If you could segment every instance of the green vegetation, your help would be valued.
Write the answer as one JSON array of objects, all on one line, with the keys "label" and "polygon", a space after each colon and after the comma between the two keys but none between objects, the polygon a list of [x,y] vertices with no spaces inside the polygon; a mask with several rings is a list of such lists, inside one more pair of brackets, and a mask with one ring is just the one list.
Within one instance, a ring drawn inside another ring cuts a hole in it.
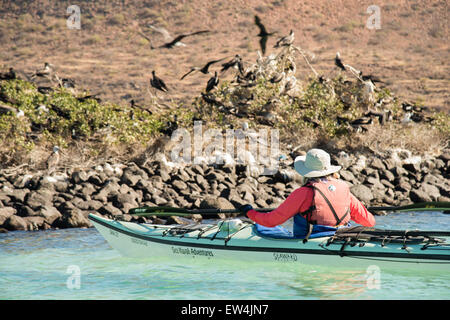
[{"label": "green vegetation", "polygon": [[[193,99],[190,106],[181,106],[173,101],[167,112],[153,114],[144,107],[134,107],[101,102],[87,92],[77,92],[57,86],[52,88],[38,88],[32,83],[21,80],[0,80],[0,137],[2,144],[0,151],[0,162],[5,166],[18,163],[37,147],[48,149],[55,144],[63,148],[77,148],[81,145],[88,148],[92,156],[99,156],[106,148],[115,147],[119,150],[144,149],[166,128],[166,123],[176,118],[178,127],[192,129],[193,120],[203,120],[207,127],[214,127],[223,129],[240,127],[240,122],[247,121],[251,129],[266,126],[279,129],[279,135],[282,143],[308,143],[312,145],[325,142],[339,147],[356,149],[365,147],[388,148],[400,143],[405,144],[413,150],[420,151],[445,144],[450,139],[450,115],[443,113],[417,113],[424,118],[419,121],[401,122],[405,115],[400,101],[394,97],[388,88],[376,89],[368,100],[364,85],[354,77],[346,78],[340,74],[332,79],[316,77],[301,81],[292,77],[295,73],[294,52],[288,50],[283,56],[262,58],[249,68],[239,81],[221,81],[217,89]],[[372,124],[362,127],[352,125],[352,121],[366,117],[368,109],[380,112],[390,112],[392,120],[383,125],[374,117]],[[283,71],[286,75],[279,81],[273,81]],[[380,108],[374,104],[382,99],[384,103]],[[419,109],[424,105],[419,101],[413,104]],[[151,103],[158,106],[158,100]],[[134,156],[125,152],[125,156]]]},{"label": "green vegetation", "polygon": [[[2,153],[17,154],[32,150],[36,145],[57,144],[64,148],[72,142],[79,140],[95,140],[108,145],[131,144],[145,144],[158,133],[163,124],[161,119],[144,110],[121,106],[108,103],[100,103],[94,98],[83,99],[88,93],[78,96],[63,88],[56,88],[53,92],[46,94],[40,93],[32,83],[20,80],[0,81],[0,95],[16,108],[19,113],[11,112],[0,114],[0,138],[2,142]],[[22,116],[19,112],[24,111]]]}]

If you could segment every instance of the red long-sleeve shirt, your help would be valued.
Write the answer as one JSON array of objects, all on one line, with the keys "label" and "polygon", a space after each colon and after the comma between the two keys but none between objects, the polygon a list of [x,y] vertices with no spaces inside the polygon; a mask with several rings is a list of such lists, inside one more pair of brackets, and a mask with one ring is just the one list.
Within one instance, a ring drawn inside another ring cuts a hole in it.
[{"label": "red long-sleeve shirt", "polygon": [[[300,187],[291,193],[285,201],[276,209],[270,212],[263,213],[252,210],[248,211],[247,216],[252,220],[261,225],[268,227],[274,227],[283,223],[300,212],[303,212],[310,208],[313,200],[314,192],[311,188],[305,187]],[[355,196],[350,193],[350,219],[357,223],[364,226],[371,227],[375,225],[375,218]]]}]

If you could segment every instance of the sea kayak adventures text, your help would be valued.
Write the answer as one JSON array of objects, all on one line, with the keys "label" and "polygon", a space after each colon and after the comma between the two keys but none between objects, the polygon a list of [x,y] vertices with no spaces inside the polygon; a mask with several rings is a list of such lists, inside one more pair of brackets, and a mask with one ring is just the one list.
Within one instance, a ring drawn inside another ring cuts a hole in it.
[{"label": "sea kayak adventures text", "polygon": [[197,249],[191,248],[175,247],[171,247],[173,253],[176,254],[188,255],[197,256],[203,256],[212,257],[214,256],[213,252],[209,250]]},{"label": "sea kayak adventures text", "polygon": [[277,172],[278,164],[281,156],[279,149],[279,133],[277,129],[261,129],[257,132],[244,125],[242,129],[233,129],[221,130],[214,128],[209,128],[203,132],[202,121],[194,121],[193,138],[187,128],[178,128],[172,133],[171,140],[174,144],[170,153],[171,161],[175,163],[194,164],[205,164],[230,165],[240,164],[261,168],[260,174],[272,174]]}]

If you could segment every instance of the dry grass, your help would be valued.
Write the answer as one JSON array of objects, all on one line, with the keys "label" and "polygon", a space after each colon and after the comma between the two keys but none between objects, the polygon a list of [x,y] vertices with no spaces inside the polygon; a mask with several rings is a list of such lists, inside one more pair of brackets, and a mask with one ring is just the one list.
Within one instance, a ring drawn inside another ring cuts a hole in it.
[{"label": "dry grass", "polygon": [[371,127],[368,131],[363,134],[356,134],[350,137],[343,137],[343,139],[335,142],[338,148],[352,150],[368,150],[379,154],[391,149],[400,148],[411,150],[418,154],[439,155],[444,148],[448,148],[449,137],[435,130],[431,130],[426,124],[417,124],[412,123],[408,124],[389,124],[385,126],[375,125]]}]

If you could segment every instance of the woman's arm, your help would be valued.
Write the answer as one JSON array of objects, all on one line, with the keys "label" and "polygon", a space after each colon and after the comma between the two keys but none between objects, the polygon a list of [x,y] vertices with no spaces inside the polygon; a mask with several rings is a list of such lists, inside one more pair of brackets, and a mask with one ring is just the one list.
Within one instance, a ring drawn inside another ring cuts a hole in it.
[{"label": "woman's arm", "polygon": [[313,189],[305,187],[301,187],[292,192],[284,202],[276,209],[270,212],[264,213],[258,212],[254,210],[247,211],[247,215],[250,219],[259,224],[268,227],[273,227],[282,224],[297,213],[306,211],[311,205],[313,198]]},{"label": "woman's arm", "polygon": [[372,227],[374,226],[376,222],[374,217],[365,207],[354,195],[350,193],[350,197],[351,201],[350,204],[351,216],[351,220],[352,220],[357,223],[367,227]]}]

